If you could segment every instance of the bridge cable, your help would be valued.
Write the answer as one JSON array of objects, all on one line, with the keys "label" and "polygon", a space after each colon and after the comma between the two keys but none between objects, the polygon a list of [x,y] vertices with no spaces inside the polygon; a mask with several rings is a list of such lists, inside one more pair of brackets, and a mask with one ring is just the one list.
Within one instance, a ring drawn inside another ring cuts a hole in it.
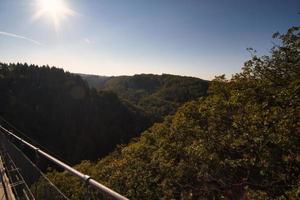
[{"label": "bridge cable", "polygon": [[40,174],[56,191],[63,197],[68,200],[70,200],[54,183],[36,166],[20,149],[14,144],[11,141],[10,144],[27,160]]},{"label": "bridge cable", "polygon": [[53,162],[67,171],[72,174],[78,177],[95,188],[112,197],[115,199],[120,200],[128,200],[127,198],[123,196],[109,188],[103,185],[92,178],[88,175],[82,173],[68,165],[64,163],[56,158],[41,150],[35,146],[31,144],[19,137],[14,134],[0,125],[0,128],[6,132],[7,134],[8,135],[14,138],[20,142],[24,144],[38,153],[47,159]]},{"label": "bridge cable", "polygon": [[36,146],[40,148],[38,149],[43,149],[43,150],[48,152],[54,156],[58,158],[69,165],[70,165],[70,163],[61,157],[57,154],[50,150],[49,149],[50,147],[47,148],[40,144],[35,140],[21,131],[17,128],[11,123],[5,119],[0,114],[0,119],[3,121],[13,129],[21,135],[27,139]]}]

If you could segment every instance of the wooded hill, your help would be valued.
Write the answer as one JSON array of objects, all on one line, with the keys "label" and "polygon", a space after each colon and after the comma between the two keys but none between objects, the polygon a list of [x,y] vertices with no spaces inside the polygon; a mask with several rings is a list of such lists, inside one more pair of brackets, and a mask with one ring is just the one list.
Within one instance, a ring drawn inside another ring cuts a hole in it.
[{"label": "wooded hill", "polygon": [[[91,87],[78,75],[69,73],[55,67],[20,64],[10,64],[0,63],[0,115],[32,139],[56,155],[73,164],[85,160],[94,160],[108,154],[118,145],[125,144],[131,139],[137,136],[156,121],[173,111],[177,107],[188,100],[195,99],[207,93],[207,82],[200,79],[168,75],[138,75],[131,77],[112,77],[104,81],[105,88],[95,90]],[[97,84],[102,83],[98,79],[105,78],[97,76]],[[118,96],[121,96],[122,102]]]},{"label": "wooded hill", "polygon": [[34,65],[20,64],[9,64],[0,63],[0,115],[28,136],[50,151],[71,163],[76,163],[84,159],[96,159],[110,152],[119,144],[127,143],[130,139],[139,135],[144,129],[150,125],[150,120],[145,114],[133,107],[129,107],[120,101],[115,93],[108,91],[97,91],[94,89],[90,89],[88,85],[80,76],[69,73],[57,68],[45,66],[39,67]]},{"label": "wooded hill", "polygon": [[207,94],[208,83],[209,82],[198,78],[180,76],[165,74],[161,75],[145,74],[138,74],[140,75],[128,76],[107,77],[91,75],[81,75],[89,84],[90,86],[99,90],[105,90],[112,91],[117,94],[120,98],[141,109],[145,112],[154,117],[155,121],[160,120],[165,116],[170,114],[174,114],[178,107],[187,101],[194,100]]},{"label": "wooded hill", "polygon": [[[75,167],[86,173],[131,199],[229,199],[233,200],[244,199],[299,199],[300,185],[300,52],[300,27],[292,27],[285,35],[275,34],[274,37],[280,39],[281,43],[273,47],[270,56],[259,57],[254,55],[252,59],[246,62],[241,73],[237,74],[228,80],[221,76],[212,81],[209,87],[208,96],[185,104],[172,116],[166,117],[162,123],[156,124],[143,133],[141,137],[132,141],[129,145],[118,149],[96,163],[85,161]],[[73,199],[84,199],[79,181],[67,174],[54,172],[47,174],[63,192]],[[45,191],[41,182],[38,187],[42,195]],[[102,199],[99,193],[97,198]]]}]

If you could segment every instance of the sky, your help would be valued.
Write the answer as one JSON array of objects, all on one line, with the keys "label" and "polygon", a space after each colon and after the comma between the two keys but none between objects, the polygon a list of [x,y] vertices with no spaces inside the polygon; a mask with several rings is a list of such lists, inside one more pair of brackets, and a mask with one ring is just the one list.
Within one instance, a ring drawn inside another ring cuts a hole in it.
[{"label": "sky", "polygon": [[165,73],[197,77],[210,80],[217,75],[226,74],[229,79],[232,74],[240,72],[244,62],[252,57],[246,48],[251,47],[257,50],[259,55],[265,55],[269,53],[272,46],[272,34],[277,31],[284,33],[291,26],[300,25],[300,0],[294,0],[0,0],[0,62],[26,62],[32,64],[56,66],[71,72],[102,75],[130,75],[144,73],[160,74]]}]

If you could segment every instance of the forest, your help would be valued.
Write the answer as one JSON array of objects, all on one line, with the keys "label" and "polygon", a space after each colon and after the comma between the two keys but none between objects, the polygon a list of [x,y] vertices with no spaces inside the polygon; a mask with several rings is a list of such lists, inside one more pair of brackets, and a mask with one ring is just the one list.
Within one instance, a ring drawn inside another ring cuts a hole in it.
[{"label": "forest", "polygon": [[91,87],[101,91],[104,90],[112,91],[118,95],[122,99],[138,107],[153,118],[154,118],[154,121],[160,121],[165,115],[174,114],[178,107],[188,101],[193,100],[207,95],[208,81],[192,77],[186,77],[167,74],[158,75],[150,74],[139,74],[141,75],[128,76],[106,77],[91,75],[81,75],[88,83]]},{"label": "forest", "polygon": [[143,113],[133,107],[129,107],[123,104],[114,93],[106,91],[99,92],[89,88],[86,82],[82,80],[79,76],[67,73],[60,69],[45,66],[41,67],[24,64],[11,64],[7,65],[2,63],[0,70],[0,87],[1,95],[0,110],[1,116],[20,130],[39,144],[73,164],[77,163],[83,159],[96,159],[106,154],[114,149],[116,145],[128,142],[130,138],[138,136],[139,132],[149,125],[149,120]]},{"label": "forest", "polygon": [[[269,55],[257,56],[255,50],[251,49],[252,58],[245,63],[241,71],[228,79],[223,75],[217,76],[212,81],[165,74],[161,75],[145,74],[115,77],[102,77],[73,74],[54,67],[22,64],[0,64],[0,115],[36,142],[75,165],[76,169],[90,175],[97,180],[131,199],[291,199],[299,199],[300,193],[300,33],[300,27],[292,27],[285,34],[277,33],[273,34],[274,44]],[[70,199],[85,199],[80,182],[68,173],[49,169],[47,175]],[[44,199],[55,199],[55,196],[48,195],[42,179],[35,184]],[[98,199],[106,198],[94,191]]]},{"label": "forest", "polygon": [[[109,155],[95,162],[85,161],[75,167],[89,174],[127,197],[131,199],[260,199],[299,199],[300,191],[300,118],[300,27],[292,27],[284,34],[274,33],[273,38],[280,42],[271,49],[270,55],[259,57],[253,52],[252,60],[246,61],[241,73],[235,74],[231,79],[227,79],[223,76],[219,76],[209,83],[209,88],[206,96],[187,102],[178,109],[175,114],[165,117],[163,122],[155,124],[142,133],[140,137],[132,140],[128,145],[119,147]],[[74,199],[85,199],[78,180],[66,173],[52,171],[47,174],[64,192]],[[41,180],[39,189],[42,194],[45,189]]]},{"label": "forest", "polygon": [[[0,91],[1,95],[0,104],[0,116],[8,122],[13,122],[13,125],[27,135],[33,143],[41,146],[72,164],[75,164],[85,159],[90,160],[95,160],[102,156],[106,155],[119,145],[128,143],[130,139],[137,137],[143,131],[164,116],[170,114],[170,107],[174,109],[188,100],[193,100],[205,95],[207,91],[207,82],[200,79],[176,76],[171,76],[176,82],[182,84],[182,86],[177,87],[169,81],[164,81],[171,85],[167,88],[173,99],[166,102],[166,94],[155,96],[156,102],[164,102],[157,106],[160,110],[168,110],[168,112],[159,112],[159,118],[150,112],[146,112],[132,101],[121,98],[122,96],[114,90],[98,90],[89,87],[88,83],[78,75],[65,72],[61,69],[47,66],[39,66],[18,63],[16,64],[10,64],[0,63]],[[135,75],[139,80],[136,85],[138,88],[132,89],[132,94],[139,93],[138,87],[147,85],[152,81],[152,76]],[[192,95],[188,93],[184,94],[182,93],[189,90],[197,90],[198,92]],[[156,89],[160,91],[166,88],[162,85],[155,85]],[[155,76],[157,82],[165,79],[164,76]],[[168,105],[169,101],[172,105]]]}]

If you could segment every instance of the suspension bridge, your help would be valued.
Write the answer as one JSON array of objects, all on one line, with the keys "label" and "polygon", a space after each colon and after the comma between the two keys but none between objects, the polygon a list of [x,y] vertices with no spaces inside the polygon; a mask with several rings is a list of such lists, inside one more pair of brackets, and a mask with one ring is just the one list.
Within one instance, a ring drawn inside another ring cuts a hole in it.
[{"label": "suspension bridge", "polygon": [[[49,162],[83,181],[82,184],[88,192],[86,192],[86,199],[94,200],[95,199],[108,199],[127,200],[127,198],[100,183],[87,174],[80,172],[54,156],[41,149],[14,133],[2,124],[0,124],[0,200],[30,200],[49,199],[53,200],[72,199],[66,195],[50,180],[48,178],[38,166],[37,160],[41,158]],[[36,183],[36,182],[43,180],[44,193],[41,193]],[[28,154],[33,155],[36,159],[35,161],[29,158]],[[101,198],[93,193],[102,194]]]}]

